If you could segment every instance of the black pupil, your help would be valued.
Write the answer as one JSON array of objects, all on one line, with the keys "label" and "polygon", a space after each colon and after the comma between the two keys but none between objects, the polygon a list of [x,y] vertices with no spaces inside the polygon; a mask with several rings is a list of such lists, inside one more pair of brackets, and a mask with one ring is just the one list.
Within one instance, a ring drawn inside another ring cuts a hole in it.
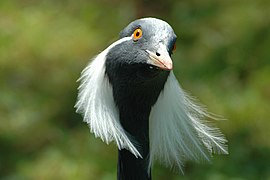
[{"label": "black pupil", "polygon": [[136,33],[136,37],[140,36],[140,32],[138,30]]}]

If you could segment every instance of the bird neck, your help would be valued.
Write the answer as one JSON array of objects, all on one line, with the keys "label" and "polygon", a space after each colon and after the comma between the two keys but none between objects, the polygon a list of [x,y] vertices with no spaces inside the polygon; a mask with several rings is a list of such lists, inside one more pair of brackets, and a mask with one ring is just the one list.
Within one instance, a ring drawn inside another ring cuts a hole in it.
[{"label": "bird neck", "polygon": [[[149,116],[151,107],[145,107],[138,105],[134,105],[128,108],[133,110],[131,112],[126,109],[120,110],[120,120],[122,125],[129,136],[132,142],[141,154],[142,158],[139,157],[137,158],[129,151],[125,149],[118,150],[118,180],[151,180],[151,175],[149,169],[148,171],[149,161]],[[140,112],[139,113],[134,112]]]},{"label": "bird neck", "polygon": [[151,174],[150,169],[148,172],[148,166],[149,162],[148,158],[145,159],[137,158],[131,153],[127,150],[125,149],[121,149],[123,150],[119,150],[118,157],[118,170],[117,174],[118,180],[151,180]]},{"label": "bird neck", "polygon": [[[163,88],[169,74],[169,71],[149,70],[148,66],[136,65],[125,65],[114,63],[120,59],[114,59],[112,54],[108,54],[106,62],[106,73],[113,90],[113,97],[116,105],[119,111],[119,117],[121,125],[129,139],[140,153],[142,157],[137,158],[129,151],[125,149],[119,150],[118,163],[118,180],[151,180],[151,176],[149,166],[149,156],[150,158],[149,149],[149,117],[152,107],[157,100],[159,95]],[[119,51],[109,51],[115,53]]]}]

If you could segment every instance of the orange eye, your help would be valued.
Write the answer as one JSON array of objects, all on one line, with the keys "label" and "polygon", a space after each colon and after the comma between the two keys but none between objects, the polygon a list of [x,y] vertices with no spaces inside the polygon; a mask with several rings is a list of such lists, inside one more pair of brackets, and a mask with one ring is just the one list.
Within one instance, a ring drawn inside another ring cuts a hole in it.
[{"label": "orange eye", "polygon": [[142,34],[142,30],[139,28],[137,28],[133,33],[133,38],[135,41],[139,39],[140,37],[141,39]]},{"label": "orange eye", "polygon": [[172,52],[173,51],[177,50],[176,49],[176,42],[173,46]]}]

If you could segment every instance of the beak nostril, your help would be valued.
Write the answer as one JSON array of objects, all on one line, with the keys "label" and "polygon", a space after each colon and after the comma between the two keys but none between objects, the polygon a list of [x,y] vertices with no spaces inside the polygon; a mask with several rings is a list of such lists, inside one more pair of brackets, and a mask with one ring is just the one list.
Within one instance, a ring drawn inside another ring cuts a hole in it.
[{"label": "beak nostril", "polygon": [[156,55],[159,56],[160,56],[160,53],[156,52]]}]

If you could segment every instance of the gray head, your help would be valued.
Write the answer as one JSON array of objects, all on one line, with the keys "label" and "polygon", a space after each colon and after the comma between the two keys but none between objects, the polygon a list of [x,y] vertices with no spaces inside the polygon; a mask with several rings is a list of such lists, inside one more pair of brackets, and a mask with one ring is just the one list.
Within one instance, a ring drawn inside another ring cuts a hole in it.
[{"label": "gray head", "polygon": [[176,41],[176,36],[171,26],[166,22],[162,20],[154,18],[144,18],[142,19],[136,20],[130,23],[127,27],[122,30],[120,34],[120,38],[127,37],[132,35],[136,29],[141,29],[142,36],[136,42],[135,40],[134,46],[136,46],[142,49],[142,50],[146,50],[159,53],[158,49],[159,50],[161,46],[165,46],[168,53],[171,55]]},{"label": "gray head", "polygon": [[132,22],[120,32],[120,38],[130,37],[130,39],[116,46],[109,51],[108,58],[117,59],[113,61],[124,65],[125,63],[130,64],[144,64],[151,68],[162,70],[172,70],[172,61],[170,57],[172,53],[175,48],[176,36],[173,30],[169,24],[165,21],[153,18],[142,18],[144,19],[139,19]]}]

